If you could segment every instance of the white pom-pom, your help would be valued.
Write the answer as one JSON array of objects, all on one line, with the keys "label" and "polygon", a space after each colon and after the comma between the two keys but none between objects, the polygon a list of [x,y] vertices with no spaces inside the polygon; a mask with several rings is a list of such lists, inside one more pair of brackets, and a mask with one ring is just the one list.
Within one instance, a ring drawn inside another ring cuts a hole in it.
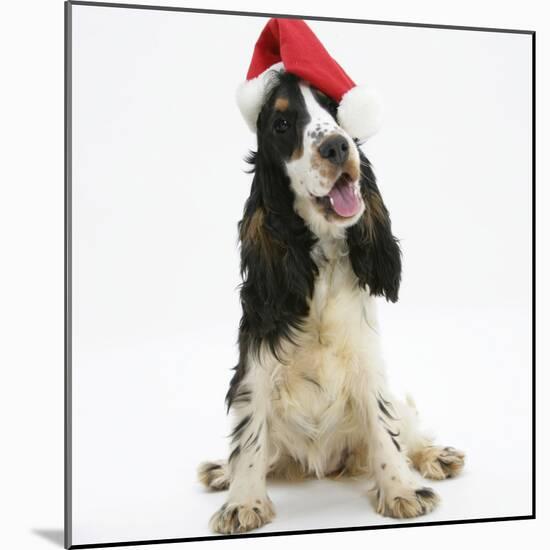
[{"label": "white pom-pom", "polygon": [[356,86],[344,94],[340,103],[337,114],[337,118],[339,123],[346,132],[353,138],[361,142],[365,141],[376,133],[381,127],[383,112],[383,108],[382,103],[377,93],[373,90],[364,87]]},{"label": "white pom-pom", "polygon": [[280,62],[273,65],[256,77],[240,84],[236,92],[236,98],[238,106],[244,119],[252,132],[256,133],[256,127],[257,119],[263,105],[267,89],[269,84],[272,71],[281,72],[284,68],[283,63]]}]

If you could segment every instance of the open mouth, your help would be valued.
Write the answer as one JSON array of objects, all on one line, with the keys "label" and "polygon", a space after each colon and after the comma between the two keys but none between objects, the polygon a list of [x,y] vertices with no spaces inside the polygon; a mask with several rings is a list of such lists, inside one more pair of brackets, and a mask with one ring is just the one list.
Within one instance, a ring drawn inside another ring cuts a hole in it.
[{"label": "open mouth", "polygon": [[328,194],[321,197],[316,197],[316,202],[328,213],[333,213],[343,218],[350,218],[356,215],[360,210],[362,206],[362,200],[358,190],[352,179],[347,173],[343,173],[336,181]]}]

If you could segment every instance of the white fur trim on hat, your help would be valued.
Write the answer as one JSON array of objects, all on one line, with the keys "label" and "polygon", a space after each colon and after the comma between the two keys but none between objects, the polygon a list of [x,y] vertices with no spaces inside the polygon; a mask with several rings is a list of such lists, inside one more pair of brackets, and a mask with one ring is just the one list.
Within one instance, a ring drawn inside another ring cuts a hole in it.
[{"label": "white fur trim on hat", "polygon": [[337,115],[338,122],[347,133],[353,138],[361,142],[365,141],[376,133],[381,127],[383,111],[382,103],[378,95],[375,91],[365,87],[356,86],[344,94],[338,108]]},{"label": "white fur trim on hat", "polygon": [[270,77],[273,71],[281,72],[284,68],[283,62],[278,62],[267,69],[262,73],[256,77],[241,83],[237,89],[236,94],[236,98],[238,106],[247,124],[252,132],[256,133],[256,127],[257,119],[262,107],[267,89],[270,81]]}]

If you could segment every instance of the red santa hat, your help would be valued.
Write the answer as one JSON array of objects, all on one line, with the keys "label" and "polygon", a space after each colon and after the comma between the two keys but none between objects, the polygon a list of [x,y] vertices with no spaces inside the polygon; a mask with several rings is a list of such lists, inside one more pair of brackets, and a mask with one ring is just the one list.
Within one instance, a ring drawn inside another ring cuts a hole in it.
[{"label": "red santa hat", "polygon": [[270,19],[257,40],[246,79],[237,89],[237,101],[242,114],[252,131],[256,131],[257,118],[264,102],[272,71],[285,71],[291,73],[308,82],[338,103],[337,119],[340,126],[352,137],[361,142],[369,138],[379,130],[381,119],[381,105],[375,93],[371,90],[356,84],[330,55],[319,40],[303,20],[295,19]]}]

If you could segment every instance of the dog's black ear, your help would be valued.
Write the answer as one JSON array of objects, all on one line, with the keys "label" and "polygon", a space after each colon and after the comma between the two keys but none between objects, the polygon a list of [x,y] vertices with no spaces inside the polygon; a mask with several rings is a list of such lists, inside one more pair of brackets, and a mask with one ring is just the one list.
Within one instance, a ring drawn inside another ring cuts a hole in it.
[{"label": "dog's black ear", "polygon": [[287,175],[275,164],[265,162],[259,154],[254,159],[254,177],[250,196],[246,203],[243,217],[239,224],[239,234],[241,254],[241,272],[243,281],[240,294],[243,310],[241,330],[249,335],[252,343],[265,342],[276,356],[282,339],[292,340],[295,330],[300,328],[302,320],[308,314],[317,268],[310,254],[315,239],[302,220],[293,210],[293,197]]},{"label": "dog's black ear", "polygon": [[368,160],[361,151],[361,191],[365,204],[365,211],[361,219],[346,232],[352,267],[359,280],[361,287],[368,285],[372,295],[385,296],[388,301],[397,302],[401,277],[401,252],[398,241],[392,234],[390,217],[376,184],[375,177]]}]

